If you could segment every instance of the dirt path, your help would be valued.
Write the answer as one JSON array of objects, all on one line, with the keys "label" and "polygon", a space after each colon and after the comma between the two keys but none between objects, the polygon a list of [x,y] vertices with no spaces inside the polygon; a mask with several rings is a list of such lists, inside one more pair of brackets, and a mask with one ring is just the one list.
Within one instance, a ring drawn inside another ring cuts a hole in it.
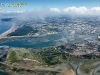
[{"label": "dirt path", "polygon": [[66,66],[66,70],[60,74],[58,75],[76,75],[72,68],[68,65]]}]

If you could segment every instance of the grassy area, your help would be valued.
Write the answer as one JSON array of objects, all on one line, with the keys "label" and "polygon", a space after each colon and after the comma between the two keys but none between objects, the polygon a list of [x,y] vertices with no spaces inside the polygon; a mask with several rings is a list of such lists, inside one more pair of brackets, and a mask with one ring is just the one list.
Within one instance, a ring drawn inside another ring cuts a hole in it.
[{"label": "grassy area", "polygon": [[9,55],[9,58],[8,58],[11,63],[14,63],[20,61],[18,60],[23,60],[23,58],[26,58],[39,61],[40,63],[48,65],[54,65],[62,63],[63,60],[67,60],[69,55],[68,54],[63,52],[64,51],[58,50],[54,50],[56,49],[52,47],[50,48],[38,49],[34,50],[21,48],[19,50],[15,49],[17,50],[12,50]]},{"label": "grassy area", "polygon": [[15,51],[11,51],[11,52],[8,58],[11,64],[17,62],[21,61],[17,58],[16,53]]}]

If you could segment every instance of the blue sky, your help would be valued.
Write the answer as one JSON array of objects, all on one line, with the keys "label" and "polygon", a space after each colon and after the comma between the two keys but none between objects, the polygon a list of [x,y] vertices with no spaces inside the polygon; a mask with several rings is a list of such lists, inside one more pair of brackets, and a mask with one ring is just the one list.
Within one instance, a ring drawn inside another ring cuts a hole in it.
[{"label": "blue sky", "polygon": [[100,0],[0,0],[0,3],[9,3],[22,2],[27,3],[27,6],[17,7],[1,7],[3,12],[4,9],[4,11],[9,10],[9,11],[12,10],[34,10],[44,8],[57,8],[62,9],[73,6],[78,7],[84,6],[88,8],[96,7],[100,7]]}]

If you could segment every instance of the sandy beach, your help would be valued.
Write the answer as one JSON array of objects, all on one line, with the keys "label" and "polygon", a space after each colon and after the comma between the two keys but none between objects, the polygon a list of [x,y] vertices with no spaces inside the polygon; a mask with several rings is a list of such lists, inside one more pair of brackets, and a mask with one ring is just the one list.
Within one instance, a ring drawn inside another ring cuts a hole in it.
[{"label": "sandy beach", "polygon": [[16,28],[14,23],[12,23],[13,25],[10,29],[0,35],[0,38],[7,38],[7,35],[15,30]]}]

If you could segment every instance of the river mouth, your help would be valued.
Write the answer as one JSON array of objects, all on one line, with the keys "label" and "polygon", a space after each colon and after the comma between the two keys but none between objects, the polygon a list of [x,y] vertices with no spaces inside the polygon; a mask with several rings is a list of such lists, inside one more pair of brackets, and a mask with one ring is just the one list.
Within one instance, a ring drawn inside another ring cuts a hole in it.
[{"label": "river mouth", "polygon": [[0,25],[0,34],[1,34],[5,32],[11,28],[13,26],[12,23],[8,22],[10,23],[5,22],[1,22]]},{"label": "river mouth", "polygon": [[72,37],[72,40],[70,36],[70,38],[66,37],[64,37],[60,34],[51,34],[49,35],[41,36],[27,37],[16,37],[8,38],[0,39],[0,46],[6,46],[15,47],[30,48],[40,48],[52,46],[56,46],[68,43],[79,42],[83,42],[84,40],[91,39],[92,36],[88,35],[81,35],[81,37],[79,36],[76,35],[78,34],[74,35],[78,37]]},{"label": "river mouth", "polygon": [[28,37],[19,37],[9,38],[5,38],[5,41],[4,39],[0,39],[0,46],[6,46],[4,45],[8,46],[13,47],[18,47],[31,48],[41,48],[50,46],[54,46],[58,44],[57,43],[55,40],[57,40],[61,38],[62,37],[58,34],[54,34],[50,35],[42,36]]}]

